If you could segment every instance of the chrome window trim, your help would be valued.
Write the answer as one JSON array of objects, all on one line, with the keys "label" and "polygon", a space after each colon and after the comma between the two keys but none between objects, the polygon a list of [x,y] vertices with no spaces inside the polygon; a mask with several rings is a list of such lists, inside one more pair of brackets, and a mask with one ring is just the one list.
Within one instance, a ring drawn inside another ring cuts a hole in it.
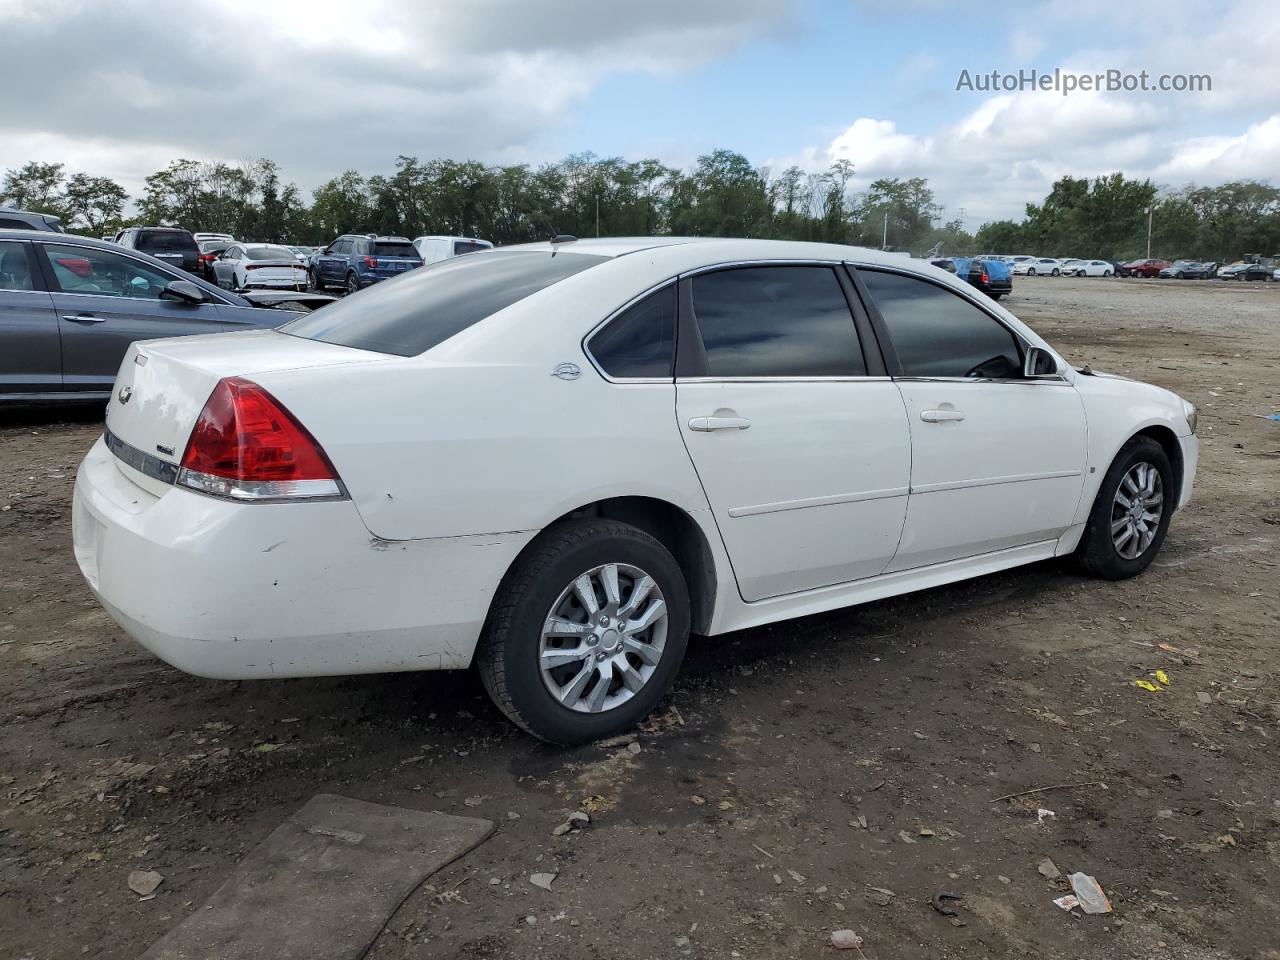
[{"label": "chrome window trim", "polygon": [[727,377],[685,377],[677,378],[677,384],[714,383],[791,383],[800,382],[813,383],[830,382],[834,383],[847,382],[892,382],[893,378],[888,376],[772,376],[750,377],[741,376]]},{"label": "chrome window trim", "polygon": [[6,288],[0,286],[0,294],[18,293],[29,294],[43,294],[47,295],[51,292],[47,290]]},{"label": "chrome window trim", "polygon": [[[635,384],[672,384],[675,380],[674,374],[670,377],[614,377],[607,373],[587,345],[593,337],[628,310],[646,298],[668,286],[675,287],[680,277],[670,277],[654,285],[627,301],[594,326],[580,341],[580,346],[591,365],[606,382],[622,385]],[[674,355],[678,329],[678,309],[672,332],[672,359],[674,372]]]},{"label": "chrome window trim", "polygon": [[[82,250],[122,256],[155,272],[166,273],[170,266],[161,262],[159,266],[166,269],[158,269],[155,264],[148,263],[131,254],[130,248],[122,247],[118,250],[105,250],[80,244],[42,237],[34,238],[31,242],[47,247],[48,245],[69,246]],[[83,293],[51,289],[43,292],[53,295],[87,297],[105,297],[115,300],[135,301],[145,303],[155,303],[163,298],[150,298],[115,296],[108,293],[97,292]],[[212,298],[203,302],[231,306],[236,306],[218,296],[216,297],[207,290],[200,288],[202,292]],[[194,278],[194,274],[188,274],[184,277],[169,274],[171,281]],[[49,254],[44,250],[44,254],[47,259]],[[192,304],[189,306],[199,306],[202,304]]]},{"label": "chrome window trim", "polygon": [[1056,384],[1070,385],[1066,378],[1059,374],[1036,377],[1012,378],[977,377],[949,377],[907,376],[895,378],[897,382],[930,382],[953,383],[997,383],[1017,385]]}]

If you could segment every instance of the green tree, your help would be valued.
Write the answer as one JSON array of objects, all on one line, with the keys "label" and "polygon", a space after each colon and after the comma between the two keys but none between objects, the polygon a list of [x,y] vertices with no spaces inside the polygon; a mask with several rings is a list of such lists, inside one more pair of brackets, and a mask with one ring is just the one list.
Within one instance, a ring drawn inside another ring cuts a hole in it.
[{"label": "green tree", "polygon": [[30,161],[18,169],[7,170],[0,191],[0,198],[7,198],[21,209],[64,217],[68,214],[62,189],[65,182],[64,164]]},{"label": "green tree", "polygon": [[84,232],[92,236],[104,235],[108,227],[117,228],[121,225],[124,206],[128,199],[128,195],[124,188],[109,178],[77,173],[68,180],[64,195],[65,209],[74,227],[82,228]]}]

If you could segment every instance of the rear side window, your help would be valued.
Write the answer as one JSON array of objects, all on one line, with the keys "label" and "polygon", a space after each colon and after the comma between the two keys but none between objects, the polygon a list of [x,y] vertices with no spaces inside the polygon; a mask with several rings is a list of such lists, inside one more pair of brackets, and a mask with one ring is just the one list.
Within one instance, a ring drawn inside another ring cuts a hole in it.
[{"label": "rear side window", "polygon": [[588,341],[588,349],[602,369],[610,376],[616,378],[669,378],[673,377],[674,339],[676,308],[676,286],[671,284],[626,309]]},{"label": "rear side window", "polygon": [[707,375],[714,377],[805,377],[866,375],[865,364],[850,309],[833,270],[827,267],[784,266],[740,268],[695,276],[692,284],[695,317],[705,347]]},{"label": "rear side window", "polygon": [[142,231],[137,238],[136,248],[144,252],[178,252],[199,251],[192,235],[183,232],[169,231]]},{"label": "rear side window", "polygon": [[491,249],[491,245],[467,241],[454,241],[453,250],[454,255],[459,255]]},{"label": "rear side window", "polygon": [[0,290],[17,291],[30,291],[34,289],[34,276],[25,244],[17,241],[0,241]]},{"label": "rear side window", "polygon": [[383,241],[381,242],[371,242],[370,247],[370,254],[376,257],[404,257],[418,259],[419,255],[417,249],[409,242],[393,242]]},{"label": "rear side window", "polygon": [[871,270],[859,270],[883,318],[906,376],[917,377],[973,377],[1009,378],[1021,375],[1021,354],[1016,339],[1008,329],[960,295],[943,287],[914,277]]},{"label": "rear side window", "polygon": [[26,221],[9,218],[0,218],[0,229],[33,229],[32,224]]},{"label": "rear side window", "polygon": [[424,268],[413,270],[277,328],[289,334],[330,343],[403,356],[418,355],[489,316],[557,282],[605,261],[604,257],[562,252],[552,255],[540,252],[494,252],[481,255],[451,258]]}]

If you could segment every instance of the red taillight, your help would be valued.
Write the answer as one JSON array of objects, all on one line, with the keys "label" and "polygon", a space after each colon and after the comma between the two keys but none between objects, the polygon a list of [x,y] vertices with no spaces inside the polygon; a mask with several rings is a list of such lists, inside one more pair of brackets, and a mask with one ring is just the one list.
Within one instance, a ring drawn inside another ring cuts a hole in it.
[{"label": "red taillight", "polygon": [[376,268],[378,265],[378,261],[376,257],[366,256],[363,258],[366,265],[370,268]]},{"label": "red taillight", "polygon": [[177,483],[202,492],[238,500],[266,500],[344,496],[337,474],[319,444],[295,418],[261,386],[241,378],[224,378],[215,387],[195,424],[182,459]]},{"label": "red taillight", "polygon": [[981,282],[984,284],[989,284],[989,275],[984,272],[981,277]]},{"label": "red taillight", "polygon": [[204,253],[199,256],[200,261],[211,262],[217,259],[217,254],[213,253]]}]

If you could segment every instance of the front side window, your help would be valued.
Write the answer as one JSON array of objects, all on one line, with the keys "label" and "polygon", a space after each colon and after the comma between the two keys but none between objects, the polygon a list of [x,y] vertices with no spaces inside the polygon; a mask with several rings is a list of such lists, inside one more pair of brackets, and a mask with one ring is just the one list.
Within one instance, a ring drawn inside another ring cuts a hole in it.
[{"label": "front side window", "polygon": [[820,266],[761,266],[726,270],[695,276],[692,282],[694,312],[705,349],[707,375],[714,377],[793,377],[866,376],[866,368],[850,309],[833,269]]},{"label": "front side window", "polygon": [[929,377],[1013,378],[1021,375],[1021,353],[1016,339],[1008,329],[969,301],[951,290],[915,277],[872,270],[859,270],[884,321],[906,377]]},{"label": "front side window", "polygon": [[34,291],[34,279],[27,253],[24,244],[16,241],[0,241],[0,290],[15,291]]},{"label": "front side window", "polygon": [[603,262],[608,258],[584,254],[498,251],[443,260],[426,267],[405,272],[391,281],[375,285],[357,297],[346,298],[277,328],[281,332],[320,341],[402,356],[416,356],[499,311],[577,273]]},{"label": "front side window", "polygon": [[52,268],[57,287],[61,292],[94,294],[105,296],[159,299],[161,292],[175,278],[129,257],[103,250],[59,244],[43,244],[43,249]]},{"label": "front side window", "polygon": [[676,286],[671,284],[628,308],[592,337],[586,346],[605,373],[614,378],[670,378],[673,374],[675,319],[676,315]]}]

